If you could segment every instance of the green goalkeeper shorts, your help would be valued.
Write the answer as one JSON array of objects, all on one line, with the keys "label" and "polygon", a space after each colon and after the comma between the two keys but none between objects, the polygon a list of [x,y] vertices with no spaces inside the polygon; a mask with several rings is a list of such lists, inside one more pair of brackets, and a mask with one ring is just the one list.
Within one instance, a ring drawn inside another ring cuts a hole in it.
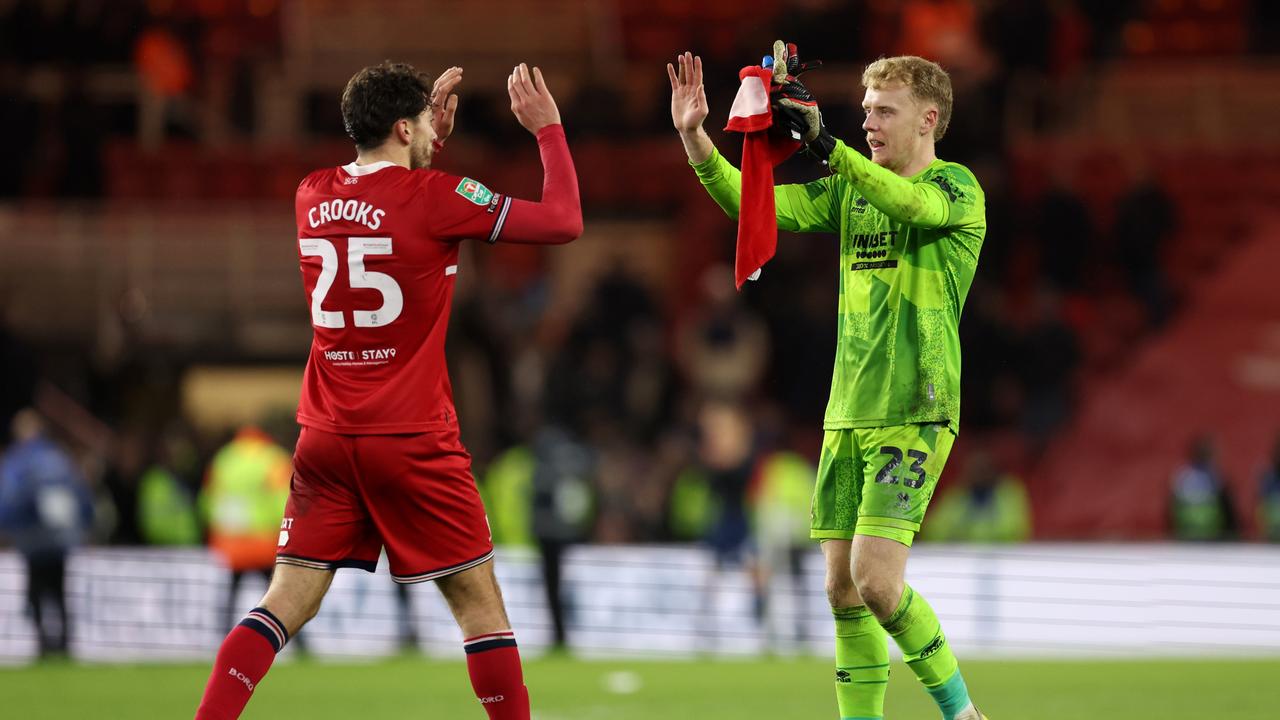
[{"label": "green goalkeeper shorts", "polygon": [[831,430],[825,432],[811,512],[811,537],[815,539],[852,539],[855,534],[888,538],[910,546],[920,526],[956,437],[951,429],[941,424],[913,424],[891,427]]}]

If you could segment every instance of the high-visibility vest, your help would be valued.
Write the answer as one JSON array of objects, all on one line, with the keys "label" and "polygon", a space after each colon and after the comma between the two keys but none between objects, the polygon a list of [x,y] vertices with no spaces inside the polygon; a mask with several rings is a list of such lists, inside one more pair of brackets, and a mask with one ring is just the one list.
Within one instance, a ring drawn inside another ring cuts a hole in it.
[{"label": "high-visibility vest", "polygon": [[962,487],[946,493],[935,500],[922,524],[920,540],[931,541],[986,543],[1013,543],[1028,540],[1032,530],[1032,519],[1029,500],[1025,487],[1015,476],[1003,475],[997,482],[983,502],[976,502],[972,488]]},{"label": "high-visibility vest", "polygon": [[209,528],[210,547],[219,553],[234,571],[270,567],[274,562],[282,518],[288,495],[292,466],[289,454],[258,430],[246,429],[215,455],[209,467],[200,503]]},{"label": "high-visibility vest", "polygon": [[803,455],[788,451],[779,451],[768,456],[761,462],[756,479],[757,483],[752,498],[754,530],[760,543],[806,544],[809,540],[811,505],[817,470]]},{"label": "high-visibility vest", "polygon": [[1175,538],[1185,540],[1214,540],[1222,538],[1227,528],[1227,518],[1223,508],[1222,485],[1214,471],[1194,466],[1187,466],[1178,471],[1175,477],[1172,501],[1173,531]]},{"label": "high-visibility vest", "polygon": [[138,524],[143,538],[148,544],[177,546],[198,544],[201,540],[196,512],[193,500],[181,485],[173,473],[161,466],[153,466],[144,473],[140,480],[137,503]]},{"label": "high-visibility vest", "polygon": [[490,463],[479,487],[489,520],[493,543],[500,545],[533,546],[534,542],[531,526],[532,482],[535,464],[532,451],[524,446],[515,446],[503,452]]}]

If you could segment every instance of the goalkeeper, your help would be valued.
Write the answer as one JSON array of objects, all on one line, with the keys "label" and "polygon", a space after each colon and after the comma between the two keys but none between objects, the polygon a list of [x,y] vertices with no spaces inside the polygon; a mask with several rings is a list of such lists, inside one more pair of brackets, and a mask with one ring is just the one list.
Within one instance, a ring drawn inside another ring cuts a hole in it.
[{"label": "goalkeeper", "polygon": [[[879,59],[864,69],[864,129],[870,160],[833,136],[822,124],[818,106],[796,75],[806,67],[775,43],[775,87],[771,93],[772,117],[831,171],[813,182],[774,187],[778,228],[791,231],[839,233],[840,244],[838,344],[811,518],[811,537],[820,540],[826,564],[826,588],[836,627],[836,696],[843,720],[881,720],[889,668],[886,633],[899,645],[911,670],[934,698],[945,720],[980,720],[933,608],[903,580],[908,554],[958,431],[960,378],[959,317],[975,271],[986,227],[983,191],[968,168],[936,158],[934,144],[944,136],[953,106],[949,75],[936,64],[911,55]],[[739,216],[741,173],[719,154],[702,126],[708,114],[700,59],[686,52],[667,68],[672,89],[672,117],[694,170],[709,194],[732,219]]]}]

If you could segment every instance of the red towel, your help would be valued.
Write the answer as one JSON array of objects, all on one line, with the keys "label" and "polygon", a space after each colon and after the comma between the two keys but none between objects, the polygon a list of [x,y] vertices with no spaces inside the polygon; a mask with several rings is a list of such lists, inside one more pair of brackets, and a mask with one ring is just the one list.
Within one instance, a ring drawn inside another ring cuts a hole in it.
[{"label": "red towel", "polygon": [[768,132],[772,119],[769,97],[773,75],[772,69],[760,66],[747,66],[740,71],[741,86],[735,98],[725,130],[744,133],[741,198],[735,261],[735,281],[739,290],[747,279],[758,279],[761,267],[776,254],[777,230],[773,174],[774,167],[790,157],[801,145],[799,141],[787,139]]}]

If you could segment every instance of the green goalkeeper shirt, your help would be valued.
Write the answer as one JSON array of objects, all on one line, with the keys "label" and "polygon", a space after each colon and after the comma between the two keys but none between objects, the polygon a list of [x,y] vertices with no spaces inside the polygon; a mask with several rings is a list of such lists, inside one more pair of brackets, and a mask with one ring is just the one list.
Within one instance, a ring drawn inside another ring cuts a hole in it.
[{"label": "green goalkeeper shirt", "polygon": [[[973,174],[963,165],[936,160],[915,177],[901,178],[838,141],[829,163],[834,174],[808,183],[775,186],[776,211],[779,229],[800,232],[839,232],[840,246],[838,345],[824,427],[830,430],[935,422],[959,430],[961,356],[958,329],[960,314],[975,272],[986,227],[984,194]],[[694,169],[707,191],[732,219],[738,217],[741,189],[741,173],[716,151]]]}]

